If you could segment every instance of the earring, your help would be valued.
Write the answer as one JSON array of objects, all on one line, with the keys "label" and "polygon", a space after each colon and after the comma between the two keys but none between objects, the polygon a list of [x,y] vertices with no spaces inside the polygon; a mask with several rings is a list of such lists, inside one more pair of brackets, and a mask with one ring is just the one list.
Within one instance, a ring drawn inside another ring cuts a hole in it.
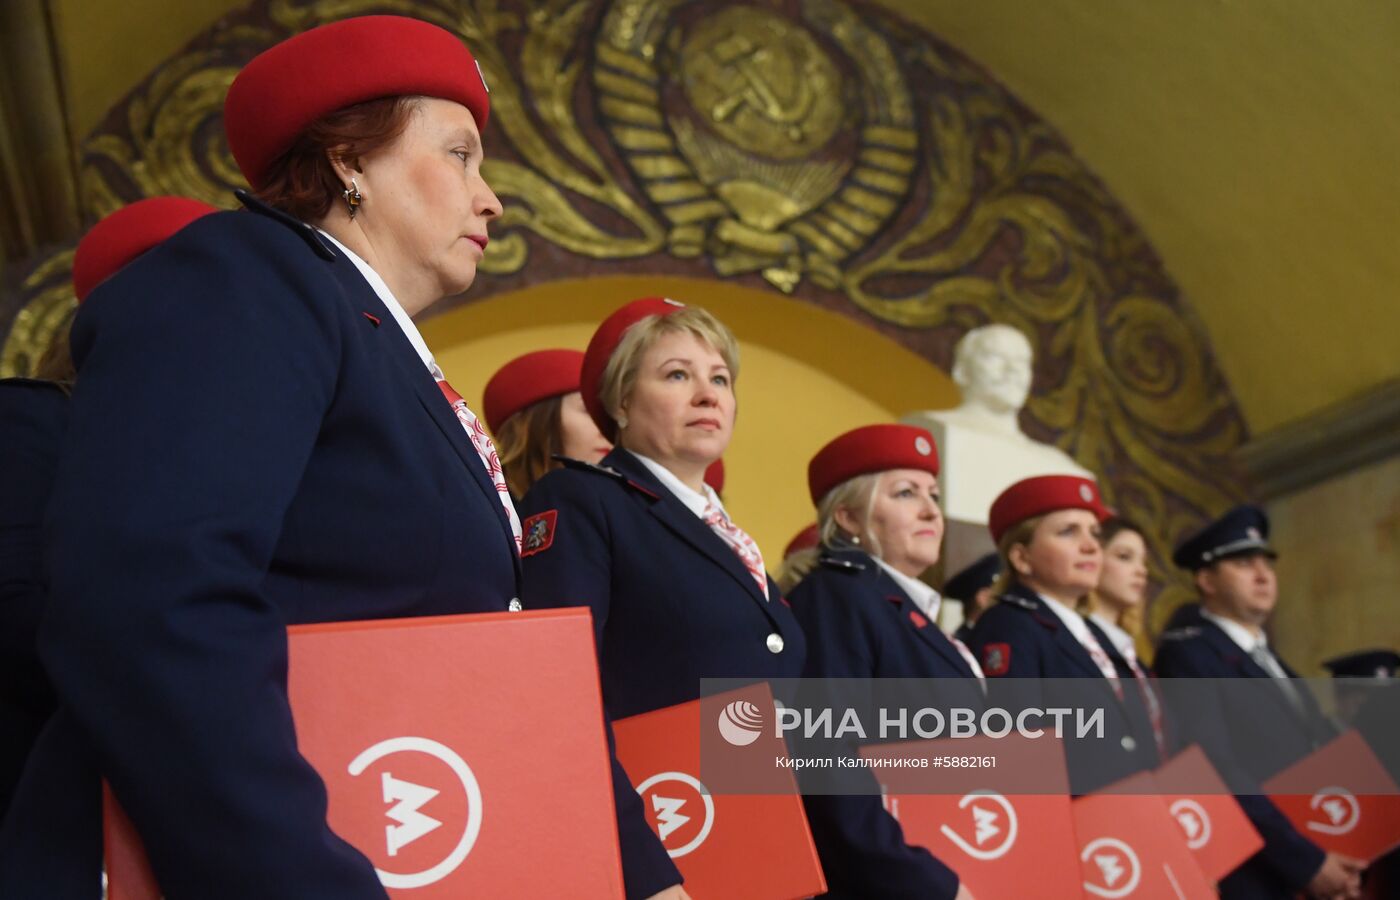
[{"label": "earring", "polygon": [[617,420],[617,425],[619,430],[627,429],[628,424],[628,419],[624,416],[619,416]]},{"label": "earring", "polygon": [[352,177],[351,182],[351,186],[343,191],[343,196],[351,219],[355,218],[357,212],[362,204],[363,198],[361,193],[358,188],[354,179]]},{"label": "earring", "polygon": [[861,546],[861,540],[859,535],[852,535],[851,539],[851,543],[857,546]]}]

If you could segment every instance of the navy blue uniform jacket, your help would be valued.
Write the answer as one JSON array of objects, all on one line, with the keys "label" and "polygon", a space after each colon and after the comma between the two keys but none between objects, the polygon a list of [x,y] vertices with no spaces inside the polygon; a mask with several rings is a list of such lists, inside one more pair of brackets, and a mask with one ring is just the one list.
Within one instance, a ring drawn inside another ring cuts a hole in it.
[{"label": "navy blue uniform jacket", "polygon": [[[0,896],[39,896],[69,900],[98,900],[101,896],[100,778],[89,748],[76,732],[70,716],[56,712],[57,700],[38,656],[36,643],[39,624],[47,604],[47,585],[43,571],[41,530],[68,421],[69,395],[53,383],[26,379],[5,379],[0,385],[0,523],[0,687],[0,820],[5,824],[0,836]],[[34,759],[25,781],[28,790],[17,792],[25,762]],[[16,814],[5,819],[5,810],[14,805]]]},{"label": "navy blue uniform jacket", "polygon": [[[734,551],[627,451],[618,447],[601,461],[600,468],[573,461],[537,481],[524,499],[522,517],[549,524],[533,542],[527,526],[524,572],[525,601],[531,606],[588,606],[592,611],[598,644],[603,700],[610,721],[698,699],[703,678],[770,679],[799,677],[805,653],[801,631],[771,578],[768,601]],[[622,769],[614,762],[614,787],[627,897],[645,897],[682,880],[646,821],[639,797]],[[776,634],[782,639],[781,652],[771,652],[769,637]]]},{"label": "navy blue uniform jacket", "polygon": [[[1306,710],[1300,716],[1282,691],[1266,680],[1272,677],[1217,625],[1197,616],[1196,623],[1163,633],[1153,665],[1183,744],[1199,743],[1237,796],[1244,811],[1266,842],[1263,848],[1221,882],[1221,896],[1233,900],[1295,897],[1317,872],[1324,861],[1324,851],[1294,828],[1268,797],[1260,793],[1258,785],[1336,735],[1335,729],[1322,715],[1304,681],[1294,681]],[[1193,685],[1189,679],[1253,679],[1232,690],[1228,682],[1212,681]],[[1280,658],[1279,662],[1292,679],[1298,676]]]},{"label": "navy blue uniform jacket", "polygon": [[68,395],[53,383],[27,379],[0,379],[0,512],[0,821],[4,815],[32,744],[55,707],[54,695],[37,657],[35,642],[46,591],[42,570],[40,533],[68,415]]},{"label": "navy blue uniform jacket", "polygon": [[994,681],[991,693],[993,705],[1011,708],[1091,707],[1104,709],[1104,737],[1075,740],[1072,726],[1066,735],[1065,746],[1071,791],[1076,794],[1087,793],[1144,770],[1155,768],[1161,761],[1146,704],[1131,668],[1105,633],[1091,620],[1084,621],[1117,670],[1123,694],[1121,702],[1088,652],[1035,592],[1015,583],[978,621],[972,635],[972,648],[989,679],[1011,678],[1015,688],[999,691]]},{"label": "navy blue uniform jacket", "polygon": [[[971,668],[950,641],[878,563],[860,550],[824,552],[820,564],[791,592],[792,609],[807,638],[806,678],[942,679],[934,692],[927,684],[891,692],[901,694],[896,703],[911,712],[925,707],[983,709],[986,700]],[[862,795],[811,794],[804,797],[812,832],[824,867],[832,900],[953,899],[959,890],[959,878],[954,871],[923,848],[907,845],[898,822],[883,809],[877,784],[868,770],[851,770],[850,777],[868,782],[869,793]],[[881,692],[879,704],[888,708],[894,698]]]},{"label": "navy blue uniform jacket", "polygon": [[518,589],[518,558],[505,516],[487,472],[421,359],[352,262],[299,222],[245,198],[252,210],[205,216],[97,287],[78,314],[71,341],[78,372],[71,422],[50,506],[45,543],[51,606],[40,631],[39,651],[64,705],[93,744],[103,773],[137,826],[167,899],[266,898],[349,900],[386,897],[368,860],[328,830],[324,785],[297,749],[285,688],[288,624],[505,610]]}]

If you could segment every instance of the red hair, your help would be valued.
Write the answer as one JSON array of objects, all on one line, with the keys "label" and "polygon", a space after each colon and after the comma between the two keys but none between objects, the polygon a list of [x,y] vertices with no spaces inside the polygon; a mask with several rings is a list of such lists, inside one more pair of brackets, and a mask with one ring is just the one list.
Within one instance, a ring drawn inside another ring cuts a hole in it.
[{"label": "red hair", "polygon": [[307,127],[286,151],[269,166],[263,187],[255,192],[260,200],[304,221],[310,222],[322,219],[345,188],[330,162],[331,155],[349,162],[384,148],[395,141],[405,131],[418,99],[407,96],[393,96],[359,103],[328,114]]}]

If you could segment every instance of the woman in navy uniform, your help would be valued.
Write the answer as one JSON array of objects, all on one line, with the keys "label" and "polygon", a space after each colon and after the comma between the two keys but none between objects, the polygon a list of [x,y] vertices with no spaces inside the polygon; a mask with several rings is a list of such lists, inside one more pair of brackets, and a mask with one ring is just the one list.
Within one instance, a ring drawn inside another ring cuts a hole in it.
[{"label": "woman in navy uniform", "polygon": [[[732,435],[736,410],[737,343],[728,329],[706,311],[661,298],[645,298],[621,307],[601,324],[587,348],[581,384],[584,400],[603,434],[618,445],[598,466],[572,461],[538,481],[521,505],[525,518],[524,581],[530,605],[588,605],[594,617],[606,714],[614,720],[697,699],[703,678],[773,679],[799,676],[804,656],[803,635],[774,582],[767,576],[758,547],[730,518],[703,475],[724,452]],[[639,798],[621,767],[614,765],[614,784],[627,897],[647,897],[682,881],[644,817]]]},{"label": "woman in navy uniform", "polygon": [[[0,754],[0,821],[4,815],[32,743],[57,704],[37,656],[35,643],[46,591],[41,562],[40,528],[52,485],[68,415],[68,397],[75,375],[68,347],[69,328],[60,328],[36,365],[34,377],[0,379],[0,429],[7,437],[0,445],[0,637]],[[79,305],[96,285],[130,261],[196,219],[218,210],[201,202],[178,197],[154,197],[135,202],[107,216],[85,234],[74,252],[73,287]]]},{"label": "woman in navy uniform", "polygon": [[[809,491],[817,508],[822,547],[819,565],[791,592],[792,609],[807,638],[808,655],[804,675],[810,678],[946,679],[932,695],[921,686],[915,691],[881,692],[879,706],[965,708],[979,712],[985,707],[980,668],[966,647],[942,634],[937,625],[939,593],[918,579],[940,556],[944,529],[938,481],[939,461],[932,435],[924,429],[899,423],[856,428],[827,443],[811,460],[808,471]],[[808,794],[804,798],[814,839],[828,880],[828,898],[939,898],[964,900],[972,896],[951,868],[922,848],[907,845],[898,822],[882,807],[877,784],[866,769],[852,775],[866,783],[869,794]]]},{"label": "woman in navy uniform", "polygon": [[1141,629],[1148,577],[1146,539],[1140,528],[1128,520],[1115,515],[1101,523],[1100,540],[1103,550],[1103,562],[1098,584],[1081,602],[1079,611],[1108,636],[1118,657],[1126,663],[1148,710],[1158,751],[1164,759],[1168,753],[1164,710],[1148,672],[1138,659],[1136,636]]},{"label": "woman in navy uniform", "polygon": [[1359,897],[1361,862],[1336,853],[1327,853],[1288,821],[1258,785],[1337,735],[1323,715],[1305,682],[1270,649],[1263,629],[1277,602],[1278,587],[1273,550],[1268,543],[1269,521],[1261,509],[1246,505],[1234,508],[1181,543],[1172,555],[1176,566],[1191,571],[1202,600],[1193,622],[1163,632],[1153,664],[1183,743],[1197,743],[1207,753],[1263,839],[1265,847],[1220,882],[1221,897],[1231,900],[1282,900],[1302,893],[1325,898]]},{"label": "woman in navy uniform", "polygon": [[[36,366],[35,378],[0,379],[0,429],[7,437],[0,445],[0,631],[0,787],[0,821],[4,818],[28,755],[43,731],[46,744],[64,743],[63,732],[72,722],[51,723],[58,703],[35,650],[38,626],[46,605],[47,589],[42,567],[41,524],[50,495],[68,419],[68,400],[75,374],[68,346],[69,328],[59,329]],[[80,306],[95,286],[132,260],[200,217],[218,211],[205,203],[178,197],[154,197],[135,202],[104,218],[85,234],[74,252],[73,289]],[[45,873],[53,896],[98,897],[100,890],[99,857],[92,847],[71,857],[56,855],[54,845],[27,837],[46,833],[34,827],[31,802],[12,821],[12,836],[27,843],[18,856],[32,871]],[[75,747],[73,754],[60,761],[47,754],[44,765],[62,769],[67,791],[42,797],[40,807],[66,824],[85,819],[89,835],[97,835],[99,785],[94,762]],[[60,797],[74,804],[56,810]]]},{"label": "woman in navy uniform", "polygon": [[[452,33],[418,20],[379,15],[342,21],[295,36],[253,59],[231,85],[223,118],[234,157],[257,196],[242,195],[247,210],[205,216],[95,289],[73,326],[72,349],[78,372],[70,424],[50,504],[45,559],[51,590],[38,648],[57,691],[141,836],[166,897],[385,900],[372,864],[327,827],[325,786],[298,751],[286,694],[288,624],[503,610],[518,597],[518,523],[484,427],[446,385],[409,317],[472,284],[499,203],[479,172],[488,94],[472,55]],[[5,896],[50,896],[30,884]]]},{"label": "woman in navy uniform", "polygon": [[1065,746],[1072,792],[1085,793],[1161,763],[1149,709],[1129,667],[1102,629],[1076,612],[1077,602],[1097,585],[1101,568],[1100,522],[1110,516],[1093,481],[1076,475],[1027,478],[1007,488],[992,504],[988,524],[1003,561],[1004,573],[998,584],[999,601],[981,616],[973,633],[973,647],[988,677],[1017,679],[1010,690],[992,690],[1003,706],[1066,707],[1104,710],[1103,738],[1074,739],[1070,731]]},{"label": "woman in navy uniform", "polygon": [[584,353],[569,349],[546,349],[518,356],[500,368],[486,384],[482,405],[484,417],[496,441],[506,481],[514,498],[522,498],[540,477],[561,465],[556,455],[596,463],[612,449],[611,443],[604,438],[585,407],[578,388]]},{"label": "woman in navy uniform", "polygon": [[1099,581],[1094,590],[1083,598],[1080,611],[1108,634],[1117,648],[1132,646],[1140,629],[1148,577],[1146,541],[1140,528],[1127,520],[1113,515],[1100,525],[1100,540],[1104,552]]}]

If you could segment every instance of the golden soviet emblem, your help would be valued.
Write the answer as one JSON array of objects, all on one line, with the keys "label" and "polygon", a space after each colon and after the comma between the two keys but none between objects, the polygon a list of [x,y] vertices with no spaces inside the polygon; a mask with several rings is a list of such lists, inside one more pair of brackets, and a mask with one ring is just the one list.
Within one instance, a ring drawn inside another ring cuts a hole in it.
[{"label": "golden soviet emblem", "polygon": [[804,158],[822,147],[836,132],[843,114],[839,97],[840,75],[836,66],[808,32],[792,26],[786,19],[762,10],[731,7],[702,22],[684,38],[680,58],[685,93],[693,108],[708,117],[718,135],[744,150],[786,160]]},{"label": "golden soviet emblem", "polygon": [[846,5],[830,0],[802,4],[801,20],[749,6],[625,0],[612,6],[600,30],[595,80],[604,124],[648,194],[669,221],[668,247],[676,256],[708,255],[721,276],[760,271],[774,285],[790,291],[805,275],[828,287],[838,284],[841,262],[864,248],[907,199],[919,141],[909,94],[890,47]]}]

